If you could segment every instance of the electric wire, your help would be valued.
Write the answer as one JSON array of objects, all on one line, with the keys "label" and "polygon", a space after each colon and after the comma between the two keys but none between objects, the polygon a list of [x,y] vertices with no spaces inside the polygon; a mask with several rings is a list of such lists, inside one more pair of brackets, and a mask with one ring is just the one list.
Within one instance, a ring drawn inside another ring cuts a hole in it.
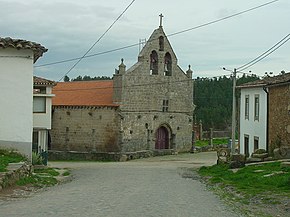
[{"label": "electric wire", "polygon": [[[280,0],[274,0],[258,6],[230,15],[213,21],[190,28],[180,31],[166,35],[169,37],[181,34],[207,26],[214,24],[233,17],[238,16],[245,13],[249,12],[268,5],[276,2]],[[114,49],[106,51],[84,56],[60,61],[53,62],[45,64],[38,65],[34,66],[35,68],[47,66],[64,63],[76,60],[92,57],[101,55],[114,52],[117,51],[129,48],[134,47],[139,45],[139,43],[135,43],[130,45]],[[158,39],[154,39],[151,41],[156,40]]]},{"label": "electric wire", "polygon": [[275,1],[271,1],[255,7],[247,9],[248,10],[241,11],[237,13],[221,18],[204,24],[199,25],[195,27],[194,27],[184,30],[174,33],[168,35],[168,36],[172,36],[186,32],[190,31],[206,26],[223,21],[224,20],[246,13],[268,5],[276,2],[280,0],[273,0]]},{"label": "electric wire", "polygon": [[94,42],[94,43],[85,53],[82,57],[78,58],[78,60],[60,79],[59,78],[59,82],[61,80],[73,70],[86,56],[94,47],[106,34],[113,26],[123,15],[130,7],[136,0],[132,0],[131,2],[125,9],[114,21],[106,30],[98,39],[98,40]]},{"label": "electric wire", "polygon": [[290,34],[288,34],[278,42],[266,51],[251,61],[237,68],[237,70],[241,71],[245,70],[259,62],[271,54],[282,46],[287,42],[288,42],[290,38]]},{"label": "electric wire", "polygon": [[[110,50],[97,53],[93,54],[87,55],[84,57],[83,58],[83,59],[92,57],[101,55],[117,51],[129,48],[134,47],[138,45],[139,45],[139,43],[135,43],[137,44],[134,44],[118,48],[117,48]],[[59,64],[73,61],[78,60],[82,57],[76,57],[78,58],[74,58],[60,61],[44,64],[34,66],[35,68],[47,66]]]},{"label": "electric wire", "polygon": [[[150,89],[150,86],[155,85],[162,85],[167,84],[169,85],[175,83],[191,82],[195,81],[192,79],[185,79],[181,80],[173,81],[168,81],[145,83],[141,84],[125,85],[121,87],[115,87],[114,88],[118,89],[125,88],[132,88],[137,87],[148,86]],[[112,89],[113,87],[109,86],[105,86],[107,87],[101,87],[85,88],[67,89],[53,90],[57,92],[68,91],[85,91],[89,90],[106,89]],[[203,79],[218,78],[230,76],[231,76],[231,74],[227,74],[227,75],[214,76],[210,77],[206,77]],[[60,82],[63,83],[68,83],[81,82],[85,82],[83,81],[72,81],[70,82]],[[98,81],[99,80],[95,80],[95,81],[99,82]],[[204,78],[200,78],[198,79],[202,79]],[[100,82],[102,82],[103,81],[99,81]]]}]

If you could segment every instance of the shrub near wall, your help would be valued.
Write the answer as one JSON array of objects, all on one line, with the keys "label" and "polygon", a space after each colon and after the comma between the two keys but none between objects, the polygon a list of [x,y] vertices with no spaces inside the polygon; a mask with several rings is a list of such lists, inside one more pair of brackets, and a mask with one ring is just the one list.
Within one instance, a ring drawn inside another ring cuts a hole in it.
[{"label": "shrub near wall", "polygon": [[32,171],[31,165],[21,162],[23,163],[10,163],[7,168],[7,172],[4,172],[0,173],[0,189],[15,185],[16,182],[20,179],[24,177],[27,177],[31,175]]}]

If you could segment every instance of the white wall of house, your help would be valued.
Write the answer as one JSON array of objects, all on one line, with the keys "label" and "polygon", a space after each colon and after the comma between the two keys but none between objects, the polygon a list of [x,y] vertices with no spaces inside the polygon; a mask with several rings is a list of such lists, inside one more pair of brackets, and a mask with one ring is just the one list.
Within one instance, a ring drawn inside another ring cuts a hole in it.
[{"label": "white wall of house", "polygon": [[[51,129],[51,115],[52,101],[52,97],[54,96],[52,93],[52,87],[46,87],[46,93],[44,94],[33,94],[34,99],[37,98],[45,98],[45,112],[33,112],[33,126],[34,128],[47,129]],[[40,101],[39,99],[38,103],[42,103],[41,99]],[[41,104],[40,106],[42,106]]]},{"label": "white wall of house", "polygon": [[34,107],[33,110],[33,124],[34,134],[37,133],[37,137],[35,134],[34,136],[33,143],[33,151],[40,153],[48,150],[48,132],[51,128],[51,124],[52,104],[52,98],[55,94],[52,94],[52,87],[48,86],[46,88],[46,93],[37,94],[33,94],[33,103]]},{"label": "white wall of house", "polygon": [[[255,148],[255,139],[256,141],[256,148],[262,149],[266,149],[266,143],[267,135],[266,137],[267,129],[267,95],[262,87],[257,87],[253,88],[242,88],[241,91],[240,114],[240,151],[242,154],[246,154],[246,149],[245,144],[248,137],[248,152],[250,156],[253,153]],[[255,117],[255,97],[259,97],[258,116]],[[249,100],[248,114],[246,118],[246,100],[247,96]]]},{"label": "white wall of house", "polygon": [[0,96],[0,147],[11,148],[17,149],[17,150],[31,158],[33,122],[32,110],[33,90],[33,52],[30,50],[20,50],[9,48],[4,49],[0,48],[0,89],[1,87]]}]

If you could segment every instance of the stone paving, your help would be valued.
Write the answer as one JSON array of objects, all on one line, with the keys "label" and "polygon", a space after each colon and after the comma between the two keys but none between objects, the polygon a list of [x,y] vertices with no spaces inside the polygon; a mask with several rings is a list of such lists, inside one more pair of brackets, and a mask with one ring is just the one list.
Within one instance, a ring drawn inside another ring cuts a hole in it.
[{"label": "stone paving", "polygon": [[198,154],[193,154],[159,157],[119,163],[73,162],[52,162],[50,166],[56,167],[71,168],[74,179],[68,183],[52,187],[47,190],[36,193],[27,198],[22,198],[12,201],[0,201],[0,216],[11,217],[17,216],[30,217],[48,216],[59,217],[73,216],[128,217],[203,217],[209,217],[213,216],[218,217],[232,217],[241,216],[225,204],[216,196],[211,192],[207,190],[204,184],[194,178],[194,174],[187,168],[198,167],[215,163],[216,159],[216,153],[202,153]]}]

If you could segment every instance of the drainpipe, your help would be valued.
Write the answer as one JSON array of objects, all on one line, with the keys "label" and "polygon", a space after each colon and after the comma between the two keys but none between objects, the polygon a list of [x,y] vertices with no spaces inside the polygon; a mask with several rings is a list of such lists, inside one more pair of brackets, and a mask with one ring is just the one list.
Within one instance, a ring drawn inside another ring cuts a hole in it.
[{"label": "drainpipe", "polygon": [[269,94],[268,90],[266,86],[264,86],[263,89],[265,92],[267,96],[267,111],[266,118],[267,116],[266,127],[266,147],[268,154],[269,152],[269,134],[268,136],[269,132]]}]

